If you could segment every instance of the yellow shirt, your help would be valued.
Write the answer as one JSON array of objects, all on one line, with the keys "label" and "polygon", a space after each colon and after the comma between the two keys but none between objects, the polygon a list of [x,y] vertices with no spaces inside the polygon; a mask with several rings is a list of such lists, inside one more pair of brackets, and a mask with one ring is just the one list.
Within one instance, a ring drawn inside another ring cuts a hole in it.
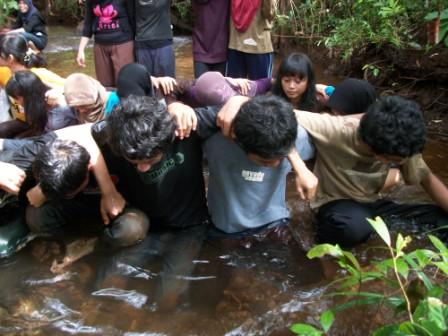
[{"label": "yellow shirt", "polygon": [[[28,69],[37,76],[48,86],[52,88],[59,88],[63,89],[65,81],[65,78],[64,78],[49,70],[45,68],[32,68]],[[12,115],[14,119],[17,119],[25,122],[26,120],[25,115],[21,106],[16,103],[14,99],[10,97],[10,110]],[[4,87],[12,75],[11,70],[7,67],[0,67],[0,86]]]}]

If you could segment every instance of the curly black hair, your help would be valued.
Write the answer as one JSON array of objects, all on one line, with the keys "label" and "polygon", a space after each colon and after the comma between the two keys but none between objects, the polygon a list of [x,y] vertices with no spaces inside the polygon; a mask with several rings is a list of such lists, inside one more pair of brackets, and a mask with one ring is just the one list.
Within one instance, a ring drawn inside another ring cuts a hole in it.
[{"label": "curly black hair", "polygon": [[245,152],[255,154],[266,159],[273,159],[286,156],[289,152],[294,144],[297,137],[297,131],[298,125],[295,114],[291,105],[282,98],[275,96],[258,96],[243,104],[233,122],[232,128],[236,138],[236,141]]},{"label": "curly black hair", "polygon": [[393,155],[405,158],[422,152],[426,141],[426,127],[422,112],[418,104],[414,102],[398,96],[389,96],[381,98],[370,106],[360,121],[359,132],[361,138],[366,144],[370,146],[374,153],[378,155]]},{"label": "curly black hair", "polygon": [[109,144],[114,152],[128,160],[146,160],[154,157],[168,149],[174,139],[175,123],[167,111],[164,105],[159,103],[155,98],[131,95],[127,98],[122,100],[113,110],[107,118],[106,132]]}]

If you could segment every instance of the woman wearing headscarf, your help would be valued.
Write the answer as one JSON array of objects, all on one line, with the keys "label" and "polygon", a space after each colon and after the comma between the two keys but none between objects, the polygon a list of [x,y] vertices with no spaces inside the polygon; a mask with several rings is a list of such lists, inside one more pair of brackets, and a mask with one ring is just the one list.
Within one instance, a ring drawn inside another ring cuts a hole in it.
[{"label": "woman wearing headscarf", "polygon": [[19,13],[15,22],[12,24],[10,33],[19,33],[24,36],[27,41],[30,48],[37,50],[42,50],[46,47],[47,43],[47,35],[45,26],[46,24],[45,19],[39,11],[33,4],[32,0],[19,0],[18,3]]},{"label": "woman wearing headscarf", "polygon": [[80,73],[76,73],[67,77],[64,86],[64,94],[67,104],[71,107],[75,109],[77,118],[80,123],[87,123],[99,121],[107,116],[107,115],[119,101],[118,95],[114,92],[108,92],[105,87],[100,84],[97,80],[87,75]]}]

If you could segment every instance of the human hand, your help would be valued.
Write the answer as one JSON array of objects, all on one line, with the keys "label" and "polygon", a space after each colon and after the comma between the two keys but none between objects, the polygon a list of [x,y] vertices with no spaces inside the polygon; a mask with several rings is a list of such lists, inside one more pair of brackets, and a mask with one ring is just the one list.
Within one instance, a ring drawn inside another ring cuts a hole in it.
[{"label": "human hand", "polygon": [[110,223],[110,219],[112,219],[119,215],[123,210],[126,204],[125,200],[122,196],[118,191],[116,190],[102,194],[100,205],[100,210],[104,225],[108,225]]},{"label": "human hand", "polygon": [[295,178],[296,190],[299,194],[299,198],[303,200],[311,200],[315,197],[317,190],[318,182],[318,178],[308,169],[303,161],[300,157],[296,149],[294,147],[288,155],[288,159],[292,166],[294,171],[296,174]]},{"label": "human hand", "polygon": [[249,100],[249,97],[239,96],[232,97],[226,102],[218,113],[216,122],[218,127],[220,127],[223,135],[231,139],[232,135],[231,129],[233,121],[239,110],[242,104],[243,104]]},{"label": "human hand", "polygon": [[250,80],[243,78],[237,78],[225,77],[226,79],[232,86],[241,88],[240,89],[240,91],[243,96],[247,96],[250,90]]},{"label": "human hand", "polygon": [[179,102],[174,102],[168,105],[168,111],[175,121],[177,125],[176,134],[180,139],[186,138],[190,136],[191,131],[195,131],[197,127],[197,117],[195,111],[189,106]]},{"label": "human hand", "polygon": [[48,105],[51,106],[63,106],[67,104],[64,96],[63,89],[61,88],[54,88],[45,92],[45,99]]},{"label": "human hand", "polygon": [[1,172],[0,179],[0,188],[5,190],[6,192],[11,193],[17,195],[24,180],[26,176],[25,172],[14,164],[4,162],[0,162],[0,168]]},{"label": "human hand", "polygon": [[85,54],[84,50],[79,50],[76,58],[77,64],[81,67],[86,67],[85,60]]},{"label": "human hand", "polygon": [[175,79],[171,77],[167,76],[163,77],[155,77],[151,76],[151,81],[154,87],[162,91],[164,95],[168,95],[172,93],[174,90],[174,88],[177,84]]},{"label": "human hand", "polygon": [[46,198],[41,189],[39,185],[36,185],[36,186],[29,190],[26,195],[29,202],[32,206],[37,208],[42,206],[45,202]]}]

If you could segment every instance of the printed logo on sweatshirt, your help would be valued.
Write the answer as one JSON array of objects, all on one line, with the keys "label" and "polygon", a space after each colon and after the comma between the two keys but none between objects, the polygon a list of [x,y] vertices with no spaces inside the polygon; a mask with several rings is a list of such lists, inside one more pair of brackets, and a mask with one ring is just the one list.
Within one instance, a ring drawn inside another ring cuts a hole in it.
[{"label": "printed logo on sweatshirt", "polygon": [[173,156],[166,160],[156,169],[151,168],[149,171],[142,173],[138,172],[141,178],[145,184],[154,184],[159,182],[174,168],[183,164],[185,160],[184,154],[177,152]]},{"label": "printed logo on sweatshirt", "polygon": [[262,172],[257,172],[245,170],[242,170],[242,176],[246,181],[259,182],[263,182],[264,177],[264,173]]},{"label": "printed logo on sweatshirt", "polygon": [[117,29],[120,27],[119,22],[118,20],[114,20],[118,15],[117,9],[116,11],[111,3],[102,8],[98,5],[94,7],[93,11],[95,15],[99,18],[98,26],[98,30],[110,30]]}]

